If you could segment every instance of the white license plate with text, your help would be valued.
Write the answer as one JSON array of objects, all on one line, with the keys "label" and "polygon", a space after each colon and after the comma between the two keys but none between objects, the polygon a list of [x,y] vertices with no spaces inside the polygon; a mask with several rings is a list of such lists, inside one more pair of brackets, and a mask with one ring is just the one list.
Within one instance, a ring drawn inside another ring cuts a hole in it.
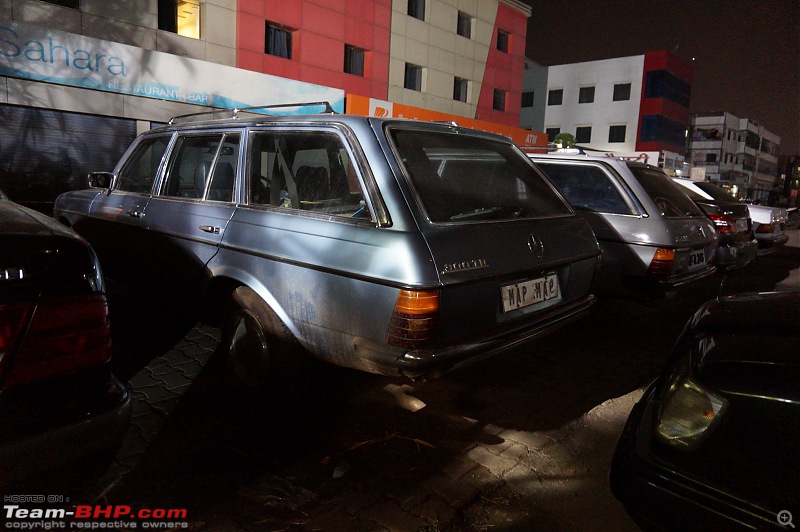
[{"label": "white license plate with text", "polygon": [[519,283],[503,286],[501,289],[501,295],[503,307],[503,312],[507,312],[539,303],[558,297],[560,292],[557,274],[551,273],[543,277]]}]

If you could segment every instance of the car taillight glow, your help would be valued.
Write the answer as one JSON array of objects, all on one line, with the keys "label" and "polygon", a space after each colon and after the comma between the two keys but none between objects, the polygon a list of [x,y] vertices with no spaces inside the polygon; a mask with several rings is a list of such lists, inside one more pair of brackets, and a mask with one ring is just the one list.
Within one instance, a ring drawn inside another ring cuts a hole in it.
[{"label": "car taillight glow", "polygon": [[431,347],[435,344],[439,310],[439,290],[421,291],[401,290],[396,301],[387,336],[387,343],[394,346],[415,349]]},{"label": "car taillight glow", "polygon": [[736,220],[731,217],[719,214],[708,214],[708,218],[712,220],[716,230],[721,233],[733,233],[735,230],[735,226]]},{"label": "car taillight glow", "polygon": [[12,385],[56,377],[103,364],[109,360],[111,355],[111,342],[107,300],[103,294],[89,294],[40,301],[33,313],[25,338],[17,350],[4,362],[11,367],[6,367],[7,377],[4,385]]},{"label": "car taillight glow", "polygon": [[656,277],[668,277],[672,272],[676,253],[674,249],[658,248],[655,253],[648,268],[647,274]]},{"label": "car taillight glow", "polygon": [[755,233],[764,233],[769,234],[775,232],[775,228],[773,224],[762,224],[756,229]]}]

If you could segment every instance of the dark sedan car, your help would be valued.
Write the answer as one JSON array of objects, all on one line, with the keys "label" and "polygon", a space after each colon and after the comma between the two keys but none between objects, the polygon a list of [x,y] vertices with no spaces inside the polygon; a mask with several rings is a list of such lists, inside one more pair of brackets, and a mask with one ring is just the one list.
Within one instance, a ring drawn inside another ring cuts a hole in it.
[{"label": "dark sedan car", "polygon": [[611,489],[637,523],[645,529],[754,529],[765,530],[786,527],[793,517],[800,517],[800,454],[797,447],[800,440],[800,316],[800,291],[734,296],[709,302],[700,308],[685,328],[661,377],[651,385],[631,413],[614,457],[610,475]]},{"label": "dark sedan car", "polygon": [[127,427],[131,406],[128,390],[111,373],[111,343],[107,304],[102,276],[95,254],[86,242],[73,232],[41,214],[4,199],[0,199],[0,483],[7,483],[117,447]]},{"label": "dark sedan car", "polygon": [[699,194],[692,189],[684,187],[682,190],[703,210],[712,222],[719,237],[719,245],[716,264],[719,269],[728,270],[741,268],[749,264],[755,259],[758,249],[758,242],[753,233],[752,222],[747,205],[741,202],[707,198]]}]

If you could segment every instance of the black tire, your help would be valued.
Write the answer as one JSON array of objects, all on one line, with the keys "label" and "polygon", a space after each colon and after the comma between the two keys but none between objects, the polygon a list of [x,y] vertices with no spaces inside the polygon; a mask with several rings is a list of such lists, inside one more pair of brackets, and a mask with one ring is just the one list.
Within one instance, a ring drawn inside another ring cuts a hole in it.
[{"label": "black tire", "polygon": [[249,288],[243,286],[237,288],[231,295],[227,322],[223,338],[232,370],[237,379],[248,387],[260,387],[266,384],[272,374],[279,371],[291,354],[289,349],[294,342],[294,337],[285,325],[260,296]]}]

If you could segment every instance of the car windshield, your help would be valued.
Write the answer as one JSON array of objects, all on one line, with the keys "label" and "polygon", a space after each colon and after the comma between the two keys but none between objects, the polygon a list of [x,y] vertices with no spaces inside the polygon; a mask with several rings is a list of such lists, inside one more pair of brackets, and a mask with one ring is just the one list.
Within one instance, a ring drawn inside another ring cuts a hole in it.
[{"label": "car windshield", "polygon": [[395,148],[425,211],[432,222],[464,222],[572,215],[572,211],[547,181],[524,156],[508,143],[466,134],[457,134],[447,131],[424,131],[419,129],[392,127],[389,132]]},{"label": "car windshield", "polygon": [[690,198],[683,192],[683,188],[673,182],[665,173],[649,167],[633,165],[628,165],[631,171],[659,209],[664,217],[674,219],[681,218],[704,217],[704,215]]},{"label": "car windshield", "polygon": [[702,190],[716,200],[724,201],[728,202],[737,201],[733,196],[723,189],[711,183],[707,182],[696,182],[695,184]]}]

